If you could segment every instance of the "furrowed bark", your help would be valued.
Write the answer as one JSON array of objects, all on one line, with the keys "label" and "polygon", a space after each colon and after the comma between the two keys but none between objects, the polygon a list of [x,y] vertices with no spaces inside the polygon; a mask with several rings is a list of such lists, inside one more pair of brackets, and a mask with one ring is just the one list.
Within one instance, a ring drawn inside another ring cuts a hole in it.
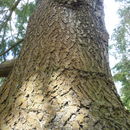
[{"label": "furrowed bark", "polygon": [[41,130],[114,130],[129,130],[130,126],[130,122],[129,115],[124,108],[115,89],[110,72],[108,60],[108,35],[105,28],[103,19],[104,15],[103,10],[103,4],[102,0],[81,0],[80,4],[74,3],[69,4],[65,2],[61,4],[58,0],[43,0],[39,5],[30,19],[22,50],[9,78],[1,89],[0,96],[0,128],[3,130],[34,130],[32,129]]}]

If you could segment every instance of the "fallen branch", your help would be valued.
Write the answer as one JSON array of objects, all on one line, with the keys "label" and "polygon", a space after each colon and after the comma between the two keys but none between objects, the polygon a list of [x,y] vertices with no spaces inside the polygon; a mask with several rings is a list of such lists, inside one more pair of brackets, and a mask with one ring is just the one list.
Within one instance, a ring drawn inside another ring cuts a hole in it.
[{"label": "fallen branch", "polygon": [[10,60],[0,64],[0,77],[7,77],[11,71],[13,67],[16,60],[17,59],[12,59],[14,60]]}]

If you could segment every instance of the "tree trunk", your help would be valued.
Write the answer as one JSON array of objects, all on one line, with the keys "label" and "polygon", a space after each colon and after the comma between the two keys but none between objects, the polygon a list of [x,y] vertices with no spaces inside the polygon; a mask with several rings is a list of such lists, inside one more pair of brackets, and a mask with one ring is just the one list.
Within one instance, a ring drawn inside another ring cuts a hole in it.
[{"label": "tree trunk", "polygon": [[103,18],[103,4],[102,0],[43,0],[33,14],[30,19],[24,44],[19,57],[8,79],[1,88],[0,97],[0,129],[3,130],[75,130],[81,129],[86,130],[129,130],[130,126],[130,122],[129,115],[124,108],[117,94],[110,72],[108,62],[108,35],[105,29]]}]

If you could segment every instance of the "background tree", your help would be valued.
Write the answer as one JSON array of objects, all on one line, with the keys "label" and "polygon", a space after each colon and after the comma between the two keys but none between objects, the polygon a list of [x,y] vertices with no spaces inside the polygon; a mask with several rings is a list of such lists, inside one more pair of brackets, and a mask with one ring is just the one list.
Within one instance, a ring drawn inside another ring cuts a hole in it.
[{"label": "background tree", "polygon": [[[19,54],[22,44],[26,31],[27,23],[29,18],[33,11],[35,7],[35,1],[33,0],[13,0],[0,0],[0,63],[7,61],[9,59],[17,58],[17,57]],[[0,84],[2,85],[3,81],[4,83],[5,78],[1,77],[0,78]]]},{"label": "background tree", "polygon": [[130,1],[128,0],[117,0],[120,1],[122,5],[120,9],[119,8],[118,13],[120,17],[120,23],[116,29],[115,29],[114,33],[113,38],[116,42],[114,44],[115,54],[114,52],[115,57],[119,59],[119,62],[115,65],[114,70],[115,74],[114,77],[115,81],[120,81],[122,85],[121,94],[121,98],[125,106],[130,110]]},{"label": "background tree", "polygon": [[[22,44],[22,40],[20,39],[23,39],[26,31],[27,24],[29,17],[34,9],[35,5],[34,1],[26,0],[25,1],[21,0],[1,0],[0,3],[0,62],[6,61],[8,58],[9,54],[13,56],[13,58],[17,57],[19,53]],[[4,52],[12,46],[14,47],[10,50],[10,52],[4,53]]]}]

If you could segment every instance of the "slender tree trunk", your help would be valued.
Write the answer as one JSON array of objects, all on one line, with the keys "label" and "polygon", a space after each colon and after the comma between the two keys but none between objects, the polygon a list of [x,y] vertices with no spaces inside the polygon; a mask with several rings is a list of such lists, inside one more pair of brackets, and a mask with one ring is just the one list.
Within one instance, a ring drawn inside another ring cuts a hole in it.
[{"label": "slender tree trunk", "polygon": [[39,5],[30,19],[24,44],[20,55],[7,81],[1,88],[0,97],[0,129],[3,130],[66,130],[76,130],[80,129],[87,130],[129,130],[130,126],[130,122],[129,115],[124,108],[116,92],[111,76],[108,63],[108,35],[105,29],[103,18],[103,4],[102,0],[43,0]]}]

